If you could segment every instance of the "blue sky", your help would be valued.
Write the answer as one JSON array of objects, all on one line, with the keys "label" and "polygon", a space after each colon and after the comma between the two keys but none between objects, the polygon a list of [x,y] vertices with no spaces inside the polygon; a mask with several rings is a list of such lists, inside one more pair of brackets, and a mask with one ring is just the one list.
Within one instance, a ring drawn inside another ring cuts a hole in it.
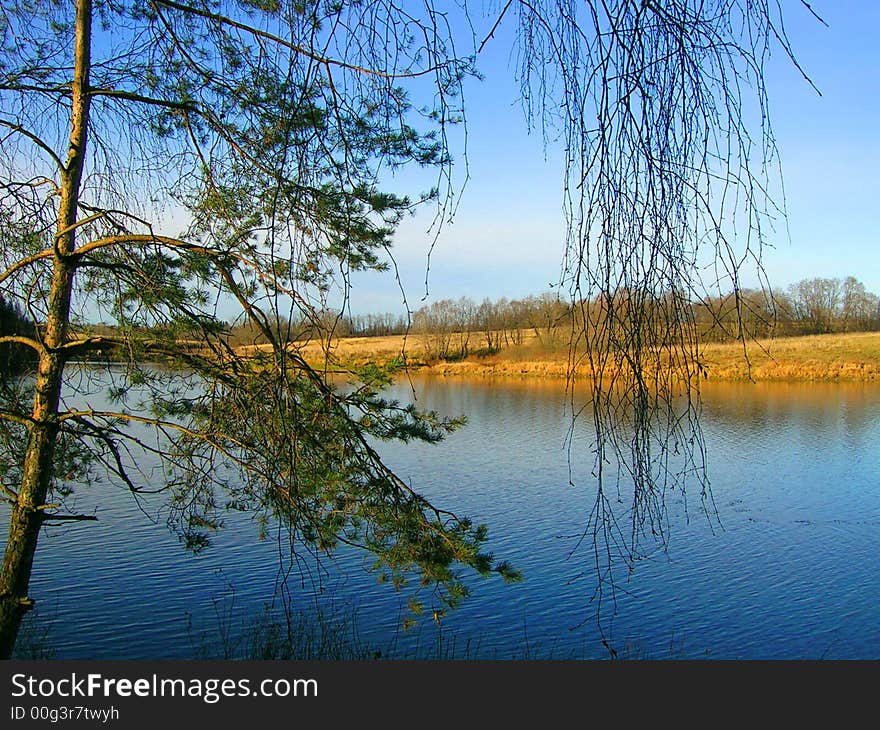
[{"label": "blue sky", "polygon": [[[786,27],[800,62],[822,94],[818,95],[778,50],[766,69],[771,118],[782,162],[789,221],[768,238],[773,247],[764,252],[764,266],[772,286],[782,289],[802,278],[818,276],[841,277],[855,274],[871,292],[880,293],[880,252],[877,245],[878,187],[877,172],[880,167],[880,54],[876,32],[880,24],[880,3],[875,0],[815,0],[811,6],[828,22],[828,28],[816,21],[798,0],[784,2]],[[502,36],[478,61],[485,79],[470,81],[467,86],[469,180],[453,222],[444,228],[430,258],[429,301],[449,297],[517,297],[548,290],[558,279],[563,250],[563,228],[560,155],[544,148],[539,134],[528,136],[508,58],[509,48]],[[410,308],[418,308],[423,295],[431,215],[421,215],[405,222],[396,236],[394,249]],[[403,311],[401,295],[391,275],[357,276],[351,302],[352,311]],[[757,282],[746,273],[745,285]],[[459,159],[457,175],[464,173]]]}]

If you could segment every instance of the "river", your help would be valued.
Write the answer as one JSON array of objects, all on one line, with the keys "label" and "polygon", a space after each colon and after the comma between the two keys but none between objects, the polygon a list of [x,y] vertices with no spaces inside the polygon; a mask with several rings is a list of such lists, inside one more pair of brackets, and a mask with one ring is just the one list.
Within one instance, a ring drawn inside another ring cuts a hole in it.
[{"label": "river", "polygon": [[261,540],[257,524],[248,516],[232,513],[210,548],[197,555],[186,553],[164,524],[161,496],[136,504],[125,490],[107,485],[80,490],[75,507],[98,515],[99,521],[46,529],[38,549],[30,592],[39,608],[22,643],[55,658],[183,658],[234,655],[243,649],[237,638],[284,594],[309,616],[314,610],[356,632],[358,647],[392,657],[519,658],[608,658],[602,635],[620,658],[880,659],[880,530],[880,387],[821,383],[787,384],[706,384],[702,421],[717,519],[702,512],[698,493],[668,496],[670,530],[667,550],[655,549],[630,572],[618,571],[613,596],[607,586],[601,606],[593,598],[598,584],[588,542],[578,543],[595,496],[588,417],[577,423],[571,453],[566,449],[572,414],[562,383],[535,379],[415,379],[393,387],[392,394],[448,415],[466,414],[469,423],[438,445],[382,444],[383,455],[399,474],[441,505],[490,525],[489,549],[522,571],[524,581],[510,585],[493,578],[468,580],[472,596],[438,622],[426,615],[410,630],[401,629],[406,597],[377,582],[361,555],[345,551],[336,562],[317,566],[309,558],[290,564],[286,545],[272,532]]}]

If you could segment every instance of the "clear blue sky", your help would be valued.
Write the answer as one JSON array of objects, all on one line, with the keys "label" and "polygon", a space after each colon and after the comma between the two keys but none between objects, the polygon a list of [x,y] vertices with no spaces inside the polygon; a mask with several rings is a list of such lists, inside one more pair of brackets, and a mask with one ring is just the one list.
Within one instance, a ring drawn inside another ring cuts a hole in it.
[{"label": "clear blue sky", "polygon": [[[812,90],[780,52],[773,53],[767,76],[772,121],[782,161],[788,213],[788,231],[780,225],[763,260],[772,286],[782,289],[803,277],[856,275],[871,292],[880,293],[880,250],[877,231],[880,110],[880,2],[876,0],[814,0],[811,5],[830,25],[820,25],[797,0],[784,0],[786,27],[800,62],[822,94]],[[472,80],[466,87],[470,179],[453,223],[445,227],[431,257],[430,300],[451,297],[517,297],[545,291],[558,279],[563,247],[563,233],[560,156],[551,147],[546,158],[540,135],[527,135],[508,58],[509,47],[502,38],[479,59],[484,81]],[[417,308],[423,295],[430,215],[405,222],[395,240],[395,253],[411,308]],[[357,276],[351,302],[352,311],[402,311],[401,295],[391,275]]]}]

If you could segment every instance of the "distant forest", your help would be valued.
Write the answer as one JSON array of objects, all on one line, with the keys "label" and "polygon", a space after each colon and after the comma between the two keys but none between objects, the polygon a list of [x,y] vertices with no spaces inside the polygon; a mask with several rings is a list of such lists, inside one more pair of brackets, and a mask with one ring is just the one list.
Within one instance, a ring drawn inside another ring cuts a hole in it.
[{"label": "distant forest", "polygon": [[[702,342],[722,342],[742,338],[782,337],[830,333],[880,331],[880,299],[853,276],[843,278],[807,278],[781,291],[746,289],[696,301],[686,293],[655,295],[618,290],[611,298],[585,300],[574,304],[551,292],[519,299],[484,299],[479,303],[468,297],[440,300],[417,309],[410,317],[392,313],[344,315],[325,313],[335,337],[375,337],[406,334],[422,335],[429,354],[437,357],[464,356],[478,349],[493,351],[522,344],[526,333],[533,333],[540,345],[563,345],[584,325],[606,329],[610,338],[624,318],[639,317],[652,323],[658,341],[662,339],[671,317],[691,318]],[[230,328],[234,344],[250,344],[262,341],[257,327],[245,324]],[[276,323],[289,340],[309,339],[316,330],[305,323]]]},{"label": "distant forest", "polygon": [[[640,294],[639,301],[642,308],[659,307],[665,311],[678,310],[680,316],[691,314],[703,341],[724,341],[737,338],[744,334],[749,337],[786,336],[880,330],[880,299],[853,276],[842,279],[830,278],[804,279],[784,290],[771,292],[749,289],[684,304],[680,300],[672,307],[662,304],[663,297],[651,298]],[[371,314],[342,317],[335,331],[340,336],[378,336],[416,332],[479,332],[487,336],[490,345],[516,344],[514,332],[525,330],[546,331],[550,328],[574,324],[580,313],[606,309],[616,305],[632,310],[632,298],[622,289],[609,303],[600,300],[574,305],[552,293],[518,299],[483,300],[480,304],[467,297],[440,300],[415,311],[410,324],[403,315]]]}]

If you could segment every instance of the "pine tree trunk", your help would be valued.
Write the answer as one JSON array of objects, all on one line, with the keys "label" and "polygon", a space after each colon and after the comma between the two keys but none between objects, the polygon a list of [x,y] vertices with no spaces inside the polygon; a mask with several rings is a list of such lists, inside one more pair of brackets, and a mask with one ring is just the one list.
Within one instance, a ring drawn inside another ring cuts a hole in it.
[{"label": "pine tree trunk", "polygon": [[90,98],[89,94],[90,50],[92,15],[92,0],[77,0],[76,13],[69,147],[65,167],[60,173],[60,198],[52,278],[42,350],[39,361],[28,444],[18,496],[11,513],[9,536],[0,571],[0,658],[9,658],[14,648],[22,617],[33,603],[27,595],[35,551],[52,474],[58,424],[57,420],[65,360],[58,348],[65,342],[69,320],[71,296],[76,265],[70,255],[75,251],[77,210],[85,155]]}]

